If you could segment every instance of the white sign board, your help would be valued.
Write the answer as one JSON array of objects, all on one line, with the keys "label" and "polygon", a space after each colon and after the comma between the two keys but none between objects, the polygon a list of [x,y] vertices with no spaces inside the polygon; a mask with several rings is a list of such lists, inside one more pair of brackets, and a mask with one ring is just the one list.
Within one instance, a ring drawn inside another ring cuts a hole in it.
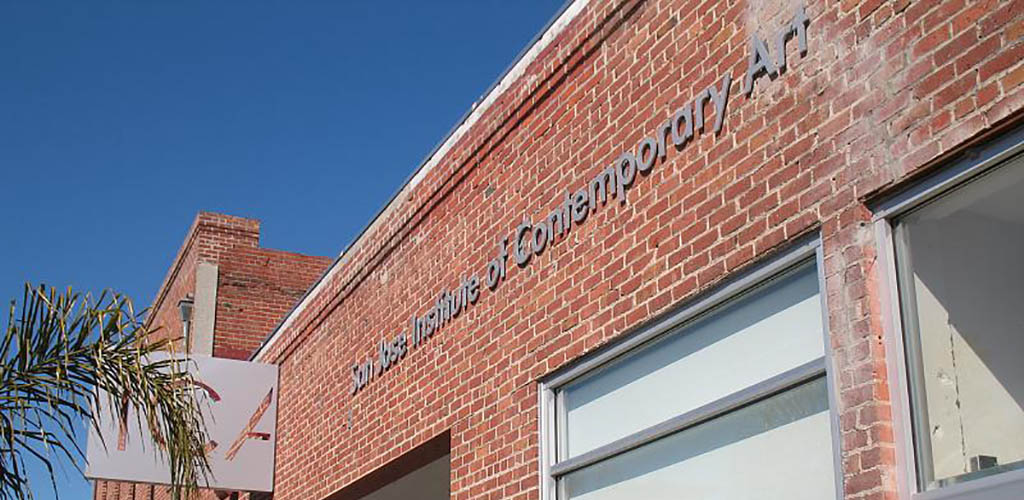
[{"label": "white sign board", "polygon": [[[278,396],[278,369],[275,365],[193,355],[189,365],[197,384],[197,399],[203,409],[209,440],[207,447],[212,476],[204,487],[226,490],[270,492],[273,487],[277,400]],[[102,442],[94,427],[89,426],[86,476],[90,478],[161,484],[170,484],[170,471],[150,433],[140,428],[135,413],[129,414],[126,427],[122,428],[121,421],[113,416],[106,397],[102,394],[100,407]]]}]

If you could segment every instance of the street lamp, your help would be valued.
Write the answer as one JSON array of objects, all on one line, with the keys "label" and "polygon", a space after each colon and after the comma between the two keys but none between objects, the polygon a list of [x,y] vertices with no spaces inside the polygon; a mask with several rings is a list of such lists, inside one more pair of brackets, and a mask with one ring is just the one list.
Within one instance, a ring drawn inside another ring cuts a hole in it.
[{"label": "street lamp", "polygon": [[181,316],[183,331],[183,339],[186,352],[190,351],[189,347],[189,336],[190,332],[194,306],[194,301],[192,295],[188,294],[183,299],[179,300],[178,305]]}]

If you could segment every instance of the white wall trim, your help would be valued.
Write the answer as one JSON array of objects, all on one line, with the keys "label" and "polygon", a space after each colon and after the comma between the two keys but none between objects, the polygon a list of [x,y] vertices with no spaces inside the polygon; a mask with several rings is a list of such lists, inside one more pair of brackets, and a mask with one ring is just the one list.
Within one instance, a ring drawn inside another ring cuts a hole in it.
[{"label": "white wall trim", "polygon": [[445,138],[420,166],[378,215],[347,249],[343,251],[326,272],[314,286],[286,316],[280,324],[253,354],[250,359],[261,361],[266,352],[276,343],[282,332],[289,329],[297,316],[305,309],[314,298],[319,296],[327,284],[333,281],[339,270],[347,260],[346,256],[355,248],[371,237],[386,214],[390,212],[402,202],[410,191],[424,179],[428,172],[432,170],[476,123],[480,118],[525,72],[538,56],[581,12],[591,0],[567,0],[569,1],[534,40],[532,44],[506,71],[489,90],[482,99]]}]

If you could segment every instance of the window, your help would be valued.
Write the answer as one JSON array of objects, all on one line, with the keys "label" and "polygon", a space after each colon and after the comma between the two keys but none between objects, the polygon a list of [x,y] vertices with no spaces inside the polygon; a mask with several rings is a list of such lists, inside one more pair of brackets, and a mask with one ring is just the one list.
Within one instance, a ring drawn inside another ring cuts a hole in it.
[{"label": "window", "polygon": [[544,473],[548,498],[561,500],[676,499],[682,491],[694,498],[781,500],[837,498],[836,448],[825,362],[825,347],[817,269],[813,259],[799,260],[797,251],[700,302],[544,383],[542,392]]},{"label": "window", "polygon": [[909,393],[909,409],[918,491],[941,490],[957,484],[1024,468],[1024,261],[1024,159],[1001,147],[1000,155],[988,155],[968,169],[964,165],[915,193],[910,203],[889,219],[895,251],[895,269]]}]

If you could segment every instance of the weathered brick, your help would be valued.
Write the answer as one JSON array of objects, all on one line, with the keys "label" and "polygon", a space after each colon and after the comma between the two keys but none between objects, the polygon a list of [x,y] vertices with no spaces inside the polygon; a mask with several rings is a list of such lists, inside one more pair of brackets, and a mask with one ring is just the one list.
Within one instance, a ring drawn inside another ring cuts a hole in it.
[{"label": "weathered brick", "polygon": [[[790,2],[692,2],[684,0],[592,0],[508,86],[462,131],[349,249],[305,307],[299,310],[259,358],[282,366],[275,500],[325,498],[440,433],[451,432],[452,498],[539,498],[537,379],[602,347],[807,232],[816,231],[822,240],[829,329],[841,430],[843,486],[847,500],[896,498],[897,465],[886,363],[882,324],[874,234],[865,200],[899,188],[950,152],[1019,117],[1023,105],[1020,1],[807,1],[811,22],[809,55],[787,51],[789,69],[779,79],[760,78],[749,98],[740,93],[752,28],[770,33],[789,17]],[[479,275],[497,252],[496,241],[508,236],[525,216],[536,222],[560,205],[563,191],[585,189],[597,170],[650,134],[681,105],[728,72],[734,79],[724,130],[717,137],[707,129],[680,149],[671,148],[648,175],[638,176],[624,204],[613,198],[521,269],[510,260],[507,278],[417,351],[357,395],[351,395],[347,372],[353,362],[371,356],[375,342],[408,328],[408,322],[466,276]],[[231,265],[250,270],[268,255],[255,244],[241,251],[212,245],[205,255],[253,257]],[[252,328],[266,334],[267,317],[281,313],[267,305],[267,316],[253,318]],[[231,340],[245,343],[259,336],[238,331]],[[250,299],[258,308],[268,292]],[[354,427],[343,426],[352,410]]]}]

